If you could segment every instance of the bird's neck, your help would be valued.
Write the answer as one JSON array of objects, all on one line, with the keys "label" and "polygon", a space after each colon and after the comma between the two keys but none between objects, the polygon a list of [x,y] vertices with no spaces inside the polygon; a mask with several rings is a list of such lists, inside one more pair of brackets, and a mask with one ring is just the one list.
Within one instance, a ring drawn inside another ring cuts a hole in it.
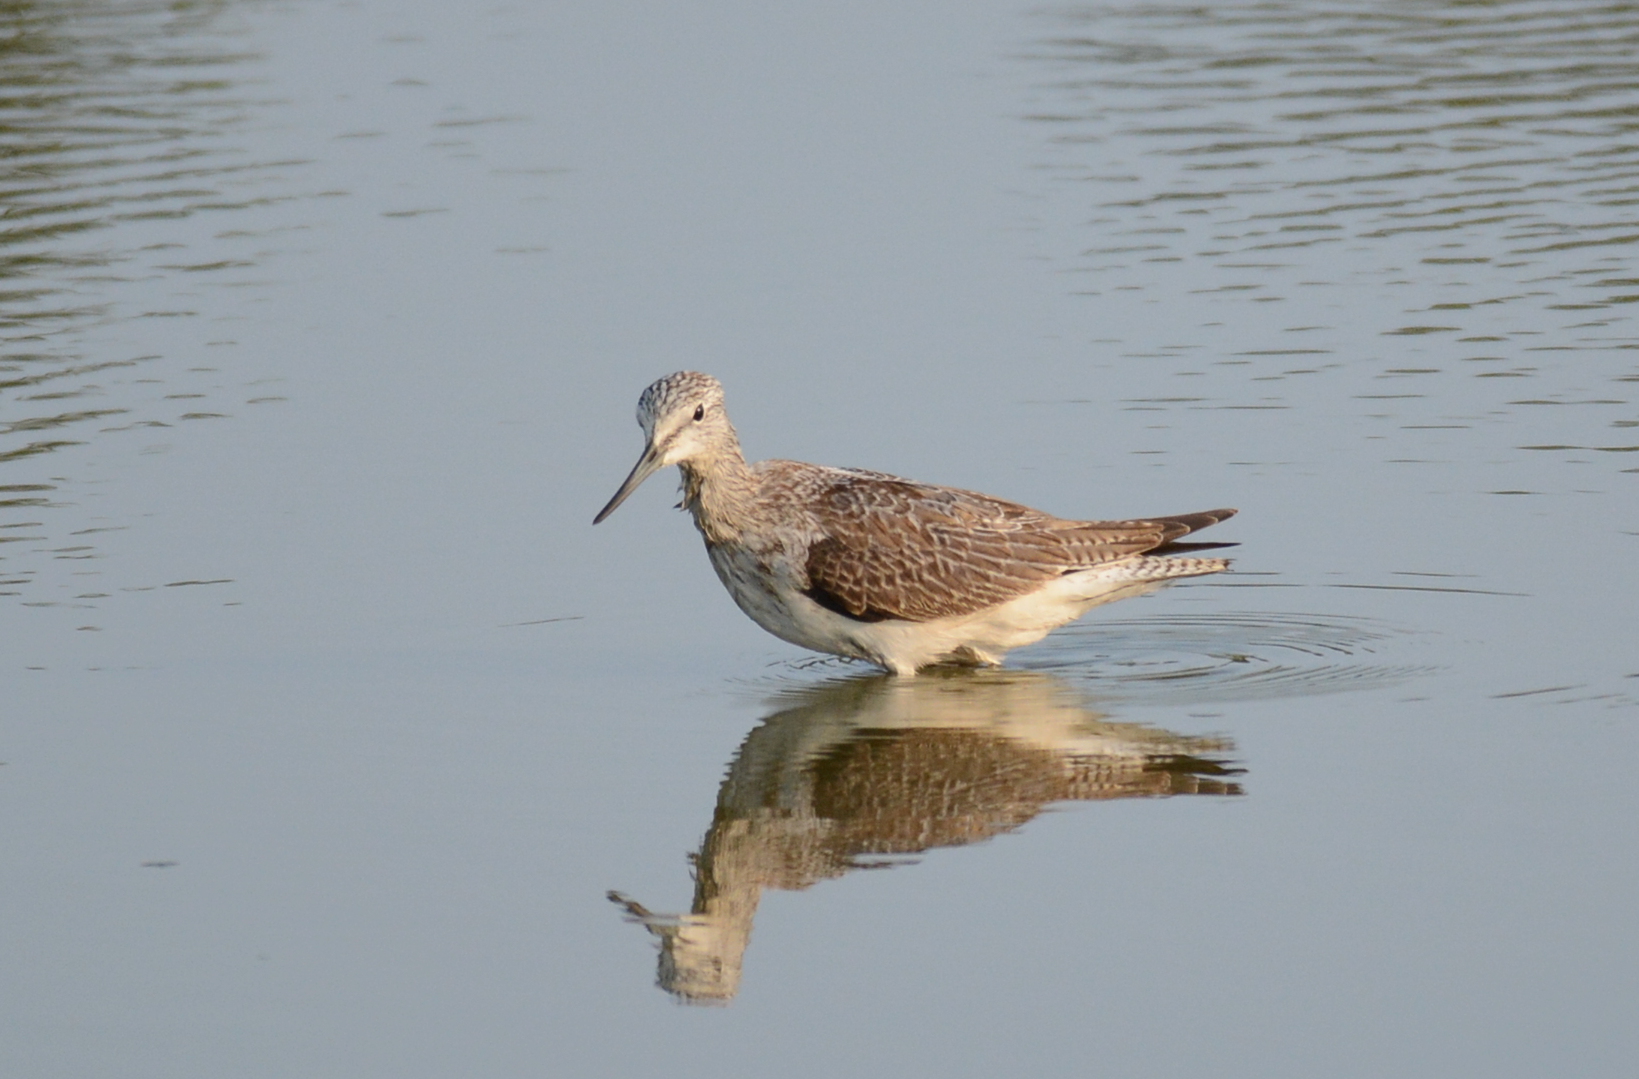
[{"label": "bird's neck", "polygon": [[691,512],[698,528],[710,544],[723,544],[737,541],[753,513],[756,497],[756,476],[746,462],[737,444],[723,447],[709,457],[700,457],[679,463],[683,478],[683,506]]}]

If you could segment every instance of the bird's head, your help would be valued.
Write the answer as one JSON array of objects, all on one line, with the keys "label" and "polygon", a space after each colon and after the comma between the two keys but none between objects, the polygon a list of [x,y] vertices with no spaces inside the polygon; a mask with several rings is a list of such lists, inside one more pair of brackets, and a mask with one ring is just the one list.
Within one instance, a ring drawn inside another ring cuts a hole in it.
[{"label": "bird's head", "polygon": [[699,372],[682,371],[664,377],[651,384],[640,397],[636,417],[646,437],[646,446],[636,465],[609,503],[594,517],[594,525],[607,517],[648,477],[665,466],[710,458],[738,444],[724,409],[722,385],[713,377]]}]

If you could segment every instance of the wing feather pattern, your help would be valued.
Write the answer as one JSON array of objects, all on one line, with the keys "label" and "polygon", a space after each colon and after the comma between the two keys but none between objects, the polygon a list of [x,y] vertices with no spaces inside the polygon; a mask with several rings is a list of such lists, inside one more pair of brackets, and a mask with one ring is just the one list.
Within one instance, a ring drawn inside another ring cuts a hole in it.
[{"label": "wing feather pattern", "polygon": [[1031,592],[1057,576],[1145,553],[1235,514],[1233,508],[1141,520],[1079,521],[1060,519],[1022,505],[963,490],[924,485],[881,474],[841,471],[810,505],[822,534],[807,553],[808,596],[823,606],[861,621],[900,619],[918,622],[968,614]]}]

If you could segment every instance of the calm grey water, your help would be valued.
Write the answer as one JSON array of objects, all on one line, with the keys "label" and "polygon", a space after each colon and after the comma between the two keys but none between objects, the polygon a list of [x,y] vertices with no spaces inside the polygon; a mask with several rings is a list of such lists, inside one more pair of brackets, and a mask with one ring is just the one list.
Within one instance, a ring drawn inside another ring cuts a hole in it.
[{"label": "calm grey water", "polygon": [[[426,0],[11,3],[1,16],[0,618],[3,622],[0,1070],[25,1077],[680,1075],[1628,1076],[1639,1041],[1639,799],[1630,773],[1639,745],[1639,326],[1639,4],[1566,1],[1154,4],[439,4]],[[1235,572],[1097,611],[990,672],[896,681],[782,645],[734,610],[659,480],[595,530],[588,523],[640,449],[631,407],[652,377],[684,367],[723,378],[748,453],[869,467],[992,492],[1070,516],[1126,517],[1234,504]]]}]

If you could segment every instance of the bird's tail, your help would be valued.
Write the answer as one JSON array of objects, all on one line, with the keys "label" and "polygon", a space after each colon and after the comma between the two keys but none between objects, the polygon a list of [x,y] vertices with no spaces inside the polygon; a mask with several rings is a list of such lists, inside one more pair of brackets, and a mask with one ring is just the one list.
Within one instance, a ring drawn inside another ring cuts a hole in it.
[{"label": "bird's tail", "polygon": [[1139,581],[1158,581],[1176,578],[1205,575],[1225,571],[1230,565],[1230,559],[1219,558],[1139,556],[1119,562],[1110,567],[1108,576],[1113,579]]}]

